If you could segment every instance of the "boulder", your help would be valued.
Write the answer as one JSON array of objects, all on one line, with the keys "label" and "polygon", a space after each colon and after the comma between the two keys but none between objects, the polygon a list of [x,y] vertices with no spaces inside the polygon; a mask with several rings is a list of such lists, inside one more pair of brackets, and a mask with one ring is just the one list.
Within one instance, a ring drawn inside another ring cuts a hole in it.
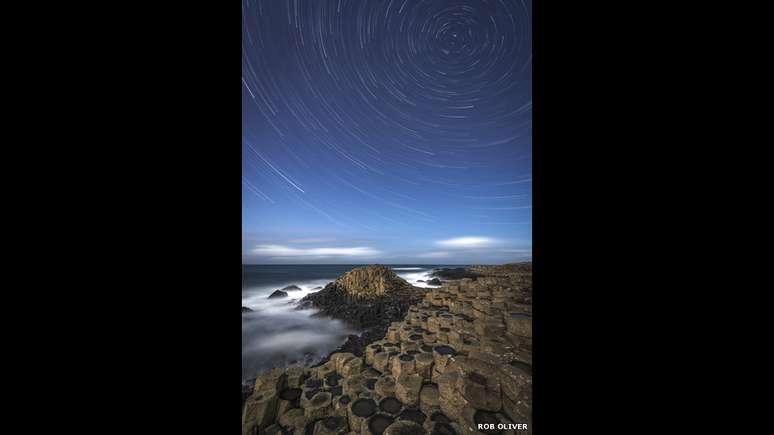
[{"label": "boulder", "polygon": [[268,296],[269,299],[280,298],[284,298],[288,296],[288,293],[281,290],[276,290]]}]

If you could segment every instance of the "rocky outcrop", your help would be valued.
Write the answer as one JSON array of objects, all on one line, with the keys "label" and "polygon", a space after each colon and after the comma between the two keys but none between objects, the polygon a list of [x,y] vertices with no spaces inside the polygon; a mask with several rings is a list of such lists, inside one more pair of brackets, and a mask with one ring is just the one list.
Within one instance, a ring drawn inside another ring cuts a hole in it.
[{"label": "rocky outcrop", "polygon": [[243,409],[243,434],[270,433],[317,434],[401,434],[481,435],[478,424],[517,424],[516,429],[497,429],[485,432],[509,435],[531,433],[532,350],[531,301],[531,268],[523,265],[509,270],[481,267],[476,267],[477,279],[451,281],[427,292],[421,301],[409,308],[401,319],[390,324],[384,337],[369,344],[363,357],[350,353],[334,353],[326,363],[314,368],[273,369],[259,375]]},{"label": "rocky outcrop", "polygon": [[278,298],[283,298],[288,296],[288,293],[284,291],[280,290],[275,290],[273,293],[268,296],[269,299]]},{"label": "rocky outcrop", "polygon": [[241,309],[242,307],[242,313],[252,312],[253,310],[247,307],[242,306]]},{"label": "rocky outcrop", "polygon": [[307,295],[299,302],[299,308],[319,308],[321,314],[341,319],[360,329],[386,328],[389,323],[401,319],[410,305],[420,302],[424,294],[424,290],[413,286],[398,276],[389,267],[378,265],[370,265],[357,268],[347,272],[318,292]]},{"label": "rocky outcrop", "polygon": [[468,278],[474,280],[482,274],[471,269],[463,268],[440,268],[442,269],[435,270],[429,275],[440,278],[448,280],[456,280]]},{"label": "rocky outcrop", "polygon": [[301,288],[295,285],[290,285],[280,289],[287,292],[288,291],[298,291],[302,290]]}]

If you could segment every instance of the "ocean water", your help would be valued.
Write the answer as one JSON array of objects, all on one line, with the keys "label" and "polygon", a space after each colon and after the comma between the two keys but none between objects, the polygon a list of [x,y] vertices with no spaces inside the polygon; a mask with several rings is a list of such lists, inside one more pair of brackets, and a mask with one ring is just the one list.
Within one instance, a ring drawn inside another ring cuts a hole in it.
[{"label": "ocean water", "polygon": [[[242,314],[242,376],[244,381],[252,379],[260,371],[275,367],[313,364],[344,343],[348,335],[362,332],[351,328],[339,320],[316,316],[316,309],[296,310],[296,303],[307,294],[318,291],[328,283],[334,281],[339,275],[362,265],[243,265],[242,292],[242,305],[254,311]],[[434,269],[448,266],[438,265],[389,265],[397,274],[412,284],[421,287],[433,287],[423,282],[430,279],[429,275]],[[267,299],[272,292],[290,285],[298,286],[300,290],[288,291],[288,298]]]}]

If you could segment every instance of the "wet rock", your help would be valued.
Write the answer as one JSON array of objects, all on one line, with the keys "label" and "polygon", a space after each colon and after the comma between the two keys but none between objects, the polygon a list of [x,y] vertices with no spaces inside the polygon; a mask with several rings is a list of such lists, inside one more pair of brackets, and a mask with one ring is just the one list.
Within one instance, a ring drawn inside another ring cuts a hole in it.
[{"label": "wet rock", "polygon": [[245,306],[241,307],[242,313],[251,312],[253,312],[253,310],[247,307],[243,307]]},{"label": "wet rock", "polygon": [[431,285],[435,285],[439,286],[443,284],[442,283],[441,280],[437,278],[433,278],[433,279],[427,281],[426,283]]},{"label": "wet rock", "polygon": [[301,288],[295,285],[290,285],[281,289],[281,290],[286,292],[289,291],[298,291],[302,290]]},{"label": "wet rock", "polygon": [[281,290],[276,290],[268,296],[269,299],[280,298],[284,298],[288,296],[288,293]]}]

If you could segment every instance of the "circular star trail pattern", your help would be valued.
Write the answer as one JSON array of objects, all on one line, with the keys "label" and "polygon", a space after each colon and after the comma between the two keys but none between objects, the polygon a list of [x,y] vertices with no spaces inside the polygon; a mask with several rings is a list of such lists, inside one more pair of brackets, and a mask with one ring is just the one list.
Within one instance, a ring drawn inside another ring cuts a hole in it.
[{"label": "circular star trail pattern", "polygon": [[[300,227],[315,219],[321,227],[371,231],[400,231],[422,226],[425,231],[451,234],[475,232],[530,240],[531,174],[531,1],[511,0],[439,1],[403,0],[381,1],[333,0],[243,1],[242,87],[243,95],[243,188],[246,226],[267,227],[292,223]],[[283,224],[277,223],[279,216],[287,216]]]}]

